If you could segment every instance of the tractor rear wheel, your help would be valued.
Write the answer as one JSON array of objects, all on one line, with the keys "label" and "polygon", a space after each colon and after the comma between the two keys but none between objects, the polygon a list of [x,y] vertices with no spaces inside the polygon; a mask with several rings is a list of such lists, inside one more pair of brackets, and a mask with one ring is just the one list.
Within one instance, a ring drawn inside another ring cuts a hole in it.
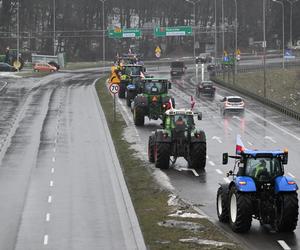
[{"label": "tractor rear wheel", "polygon": [[126,99],[126,103],[128,107],[131,107],[132,97],[132,93],[127,91]]},{"label": "tractor rear wheel", "polygon": [[154,149],[155,167],[158,168],[163,169],[167,169],[169,168],[170,158],[170,145],[167,143],[156,143]]},{"label": "tractor rear wheel", "polygon": [[251,226],[252,218],[252,203],[250,195],[246,193],[238,192],[236,188],[234,187],[230,189],[229,198],[229,219],[230,225],[233,231],[239,233],[243,233],[249,231]]},{"label": "tractor rear wheel", "polygon": [[228,195],[228,188],[225,189],[225,188],[221,186],[218,188],[217,195],[217,214],[220,222],[221,222],[225,223],[229,221],[229,212]]},{"label": "tractor rear wheel", "polygon": [[137,107],[134,108],[133,113],[134,124],[137,126],[143,126],[144,124],[144,113],[142,108],[137,106]]},{"label": "tractor rear wheel", "polygon": [[153,136],[149,136],[148,145],[148,158],[149,162],[153,163],[155,162],[154,153],[154,140]]},{"label": "tractor rear wheel", "polygon": [[275,228],[277,232],[293,232],[295,229],[297,225],[298,217],[298,208],[299,210],[298,201],[298,197],[296,192],[291,192],[293,193],[283,193],[279,195],[277,209],[277,217],[275,223]]},{"label": "tractor rear wheel", "polygon": [[198,143],[194,143],[191,147],[190,163],[190,167],[196,169],[205,169],[206,161],[206,143],[204,142],[200,142]]}]

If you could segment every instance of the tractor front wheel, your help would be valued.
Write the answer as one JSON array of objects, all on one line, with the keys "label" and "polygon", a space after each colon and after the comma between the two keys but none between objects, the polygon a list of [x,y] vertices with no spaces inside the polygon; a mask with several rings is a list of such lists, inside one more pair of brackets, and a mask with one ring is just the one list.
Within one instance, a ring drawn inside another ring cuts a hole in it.
[{"label": "tractor front wheel", "polygon": [[277,206],[277,217],[275,223],[275,228],[277,232],[293,232],[295,229],[297,225],[298,217],[298,208],[299,210],[298,201],[298,197],[296,192],[291,192],[293,193],[284,193],[280,194],[278,199]]},{"label": "tractor front wheel", "polygon": [[148,145],[148,158],[149,162],[153,163],[155,162],[154,153],[154,140],[153,136],[149,136]]},{"label": "tractor front wheel", "polygon": [[230,189],[229,198],[229,219],[230,225],[233,231],[239,233],[243,233],[249,231],[251,226],[252,218],[252,203],[250,195],[246,193],[238,192],[236,188],[234,187]]},{"label": "tractor front wheel", "polygon": [[221,186],[218,188],[217,195],[217,214],[220,222],[221,222],[225,223],[229,221],[229,213],[228,196],[228,188],[225,189],[225,188]]}]

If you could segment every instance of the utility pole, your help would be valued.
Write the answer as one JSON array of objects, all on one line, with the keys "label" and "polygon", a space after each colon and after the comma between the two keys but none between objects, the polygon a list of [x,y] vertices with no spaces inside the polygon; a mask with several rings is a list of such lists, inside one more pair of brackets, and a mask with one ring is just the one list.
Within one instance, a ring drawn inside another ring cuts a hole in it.
[{"label": "utility pole", "polygon": [[105,2],[107,0],[100,0],[102,3],[102,47],[103,51],[102,52],[103,56],[102,54],[103,58],[102,56],[103,60],[103,69],[105,66],[105,15],[104,17],[105,12],[104,14]]},{"label": "utility pole", "polygon": [[18,68],[18,72],[20,67],[19,63],[19,59],[20,47],[20,30],[19,15],[19,4],[20,4],[19,0],[18,0],[17,5],[17,63],[19,67]]},{"label": "utility pole", "polygon": [[56,0],[53,0],[53,55],[55,56],[56,52],[56,48],[55,50],[56,47],[55,45],[56,43]]},{"label": "utility pole", "polygon": [[215,38],[214,36],[215,42],[215,63],[216,65],[216,61],[218,52],[217,49],[218,51],[217,46],[217,0],[215,0],[214,2],[215,14],[214,12],[215,18]]},{"label": "utility pole", "polygon": [[222,51],[223,49],[222,54],[223,54],[225,50],[225,31],[224,16],[224,1],[222,0],[222,7],[221,5],[222,9]]},{"label": "utility pole", "polygon": [[266,97],[266,26],[265,28],[266,24],[266,20],[265,9],[266,0],[263,0],[263,46],[262,44],[263,48],[263,60],[264,76],[264,88],[263,95],[265,99]]},{"label": "utility pole", "polygon": [[238,44],[237,46],[238,40],[238,31],[237,33],[238,29],[237,31],[238,27],[238,13],[237,8],[238,8],[237,4],[237,0],[235,0],[235,54],[234,52],[235,58],[235,76],[237,73],[237,54]]},{"label": "utility pole", "polygon": [[290,40],[289,38],[290,42],[290,45],[292,48],[293,44],[293,22],[292,24],[293,16],[293,4],[299,1],[297,0],[294,1],[290,0],[286,0],[289,2],[290,6]]}]

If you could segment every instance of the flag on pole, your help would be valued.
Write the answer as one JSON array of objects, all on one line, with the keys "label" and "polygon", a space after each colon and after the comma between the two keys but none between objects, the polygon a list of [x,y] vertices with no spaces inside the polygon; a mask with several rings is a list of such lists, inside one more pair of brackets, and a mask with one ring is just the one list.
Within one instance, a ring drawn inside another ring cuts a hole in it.
[{"label": "flag on pole", "polygon": [[239,135],[237,135],[236,142],[236,154],[241,154],[241,152],[245,150],[245,148],[243,142],[242,143],[241,136]]},{"label": "flag on pole", "polygon": [[169,100],[169,106],[168,104],[169,108],[169,109],[173,110],[173,105],[171,97]]},{"label": "flag on pole", "polygon": [[192,111],[194,107],[196,102],[195,101],[192,95],[191,97],[191,109]]},{"label": "flag on pole", "polygon": [[140,75],[140,76],[143,80],[145,77],[145,76],[143,72],[141,70]]}]

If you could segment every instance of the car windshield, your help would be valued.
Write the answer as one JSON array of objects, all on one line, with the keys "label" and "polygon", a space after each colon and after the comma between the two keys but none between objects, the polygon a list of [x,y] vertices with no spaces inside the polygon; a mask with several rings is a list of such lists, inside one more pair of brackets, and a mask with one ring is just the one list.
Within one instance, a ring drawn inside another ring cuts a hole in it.
[{"label": "car windshield", "polygon": [[249,158],[247,159],[246,168],[246,175],[252,177],[257,180],[267,180],[277,176],[282,173],[281,172],[281,163],[279,159],[277,158]]},{"label": "car windshield", "polygon": [[184,63],[182,62],[172,62],[171,65],[172,68],[183,68],[184,67]]},{"label": "car windshield", "polygon": [[243,101],[242,100],[241,98],[240,98],[228,98],[228,102],[238,103]]}]

